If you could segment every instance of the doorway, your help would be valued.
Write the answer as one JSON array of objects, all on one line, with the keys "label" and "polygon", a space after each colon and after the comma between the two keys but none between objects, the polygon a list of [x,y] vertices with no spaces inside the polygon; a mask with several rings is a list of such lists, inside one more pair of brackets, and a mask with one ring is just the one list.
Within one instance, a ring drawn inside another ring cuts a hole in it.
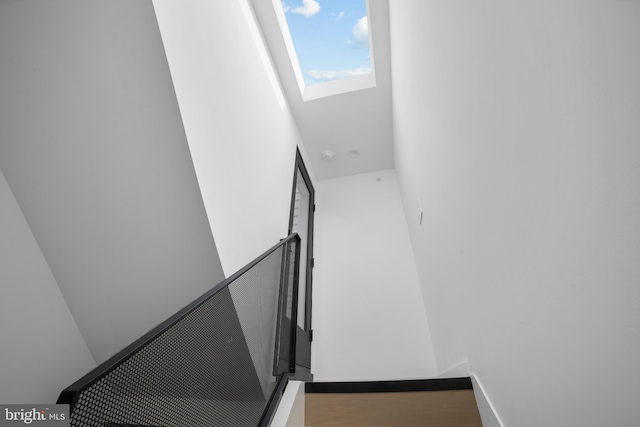
[{"label": "doorway", "polygon": [[294,378],[298,380],[311,381],[311,344],[313,337],[313,332],[311,328],[312,302],[312,283],[314,262],[313,251],[313,232],[315,205],[314,200],[315,192],[306,168],[299,151],[297,149],[289,225],[289,234],[297,232],[300,237],[300,253],[298,293],[295,371]]}]

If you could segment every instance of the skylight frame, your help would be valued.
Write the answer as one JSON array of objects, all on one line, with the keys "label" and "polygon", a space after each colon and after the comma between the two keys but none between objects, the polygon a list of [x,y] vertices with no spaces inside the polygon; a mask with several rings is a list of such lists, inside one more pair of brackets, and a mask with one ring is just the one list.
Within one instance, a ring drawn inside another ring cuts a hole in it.
[{"label": "skylight frame", "polygon": [[273,6],[293,70],[300,93],[304,102],[339,94],[376,87],[375,62],[373,44],[373,37],[374,29],[370,17],[370,0],[365,0],[369,33],[369,49],[371,64],[371,72],[366,74],[346,77],[330,81],[318,83],[311,85],[306,85],[295,49],[281,0],[272,0]]}]

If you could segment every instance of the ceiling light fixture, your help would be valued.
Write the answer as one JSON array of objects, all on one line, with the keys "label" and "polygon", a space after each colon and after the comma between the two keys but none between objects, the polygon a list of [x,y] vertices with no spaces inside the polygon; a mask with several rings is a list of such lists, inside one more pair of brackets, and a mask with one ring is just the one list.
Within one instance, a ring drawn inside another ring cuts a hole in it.
[{"label": "ceiling light fixture", "polygon": [[359,157],[360,154],[359,151],[355,150],[353,150],[348,153],[348,156],[353,159]]},{"label": "ceiling light fixture", "polygon": [[334,156],[334,153],[330,150],[325,150],[322,154],[322,156],[323,160],[328,161],[332,160]]}]

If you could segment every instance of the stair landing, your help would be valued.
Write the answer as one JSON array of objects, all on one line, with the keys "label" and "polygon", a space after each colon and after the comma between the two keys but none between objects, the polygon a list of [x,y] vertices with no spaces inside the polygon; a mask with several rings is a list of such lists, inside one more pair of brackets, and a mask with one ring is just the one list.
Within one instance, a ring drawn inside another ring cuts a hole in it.
[{"label": "stair landing", "polygon": [[305,427],[415,427],[419,426],[440,427],[482,427],[481,421],[472,389],[459,389],[420,391],[386,391],[364,392],[309,392],[309,387],[305,397]]}]

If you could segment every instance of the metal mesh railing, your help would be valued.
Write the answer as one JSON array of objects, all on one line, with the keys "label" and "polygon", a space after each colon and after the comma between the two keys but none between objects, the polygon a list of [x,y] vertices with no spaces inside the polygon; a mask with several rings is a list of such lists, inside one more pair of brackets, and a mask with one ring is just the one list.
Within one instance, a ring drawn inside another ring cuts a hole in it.
[{"label": "metal mesh railing", "polygon": [[295,235],[289,237],[257,260],[201,298],[115,357],[63,392],[58,403],[72,403],[71,426],[217,426],[226,427],[257,426],[263,421],[278,382],[285,376],[290,357],[287,342],[291,334],[290,328],[295,325],[295,307],[286,306],[295,303],[289,296],[295,263],[299,239]]}]

